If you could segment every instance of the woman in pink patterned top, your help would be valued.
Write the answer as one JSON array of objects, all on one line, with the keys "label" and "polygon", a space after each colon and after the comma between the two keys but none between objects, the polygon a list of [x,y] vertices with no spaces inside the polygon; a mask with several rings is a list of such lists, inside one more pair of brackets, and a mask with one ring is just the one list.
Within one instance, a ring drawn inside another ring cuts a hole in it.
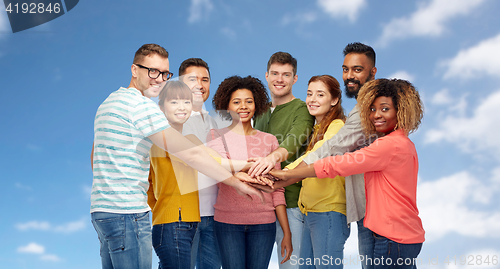
[{"label": "woman in pink patterned top", "polygon": [[[223,184],[219,184],[219,191],[215,208],[215,233],[221,255],[223,269],[237,268],[267,268],[270,260],[274,244],[276,229],[276,215],[286,233],[281,247],[282,256],[286,255],[282,262],[288,260],[292,252],[291,235],[286,214],[286,205],[284,195],[284,189],[279,189],[272,193],[265,195],[265,203],[261,203],[255,196],[250,198],[238,194],[234,188],[228,188]],[[242,78],[238,76],[232,76],[224,80],[219,86],[213,100],[213,105],[222,117],[232,120],[232,124],[226,128],[210,131],[207,145],[229,159],[244,160],[255,157],[264,157],[278,148],[278,142],[275,136],[254,129],[251,124],[251,119],[265,112],[269,103],[269,98],[265,88],[258,79],[250,76]],[[276,169],[280,168],[278,163]]]},{"label": "woman in pink patterned top", "polygon": [[280,171],[270,172],[274,176],[286,180],[311,176],[316,176],[320,178],[351,175],[360,173],[364,173],[366,194],[366,209],[364,225],[372,231],[375,240],[373,261],[369,261],[376,269],[383,268],[416,268],[417,257],[420,252],[423,243],[425,234],[417,207],[416,199],[418,168],[418,156],[414,145],[408,137],[409,133],[417,130],[423,116],[423,106],[418,93],[409,81],[399,80],[378,79],[367,83],[361,89],[357,99],[360,106],[361,121],[366,135],[378,134],[379,138],[370,145],[355,152],[342,155],[332,156],[322,159],[309,166],[284,172]]}]

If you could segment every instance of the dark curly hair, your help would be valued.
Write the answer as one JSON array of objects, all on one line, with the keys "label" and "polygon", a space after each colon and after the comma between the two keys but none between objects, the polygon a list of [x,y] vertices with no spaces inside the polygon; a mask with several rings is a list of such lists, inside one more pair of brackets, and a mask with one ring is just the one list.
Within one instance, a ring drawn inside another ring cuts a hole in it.
[{"label": "dark curly hair", "polygon": [[375,127],[369,118],[371,111],[371,107],[376,98],[383,96],[384,97],[391,97],[394,106],[397,110],[397,123],[395,129],[401,129],[408,135],[417,130],[423,117],[423,105],[418,92],[411,83],[405,80],[397,79],[378,79],[365,83],[364,85],[360,90],[358,96],[358,104],[360,104],[360,115],[362,124],[366,135],[369,136],[377,133]]},{"label": "dark curly hair", "polygon": [[269,108],[270,102],[269,96],[265,87],[259,79],[251,76],[248,76],[243,78],[239,76],[230,76],[220,83],[212,101],[213,106],[224,119],[228,120],[232,120],[232,116],[228,113],[228,109],[232,93],[237,90],[244,89],[250,90],[253,95],[255,106],[255,112],[253,118],[262,115]]}]

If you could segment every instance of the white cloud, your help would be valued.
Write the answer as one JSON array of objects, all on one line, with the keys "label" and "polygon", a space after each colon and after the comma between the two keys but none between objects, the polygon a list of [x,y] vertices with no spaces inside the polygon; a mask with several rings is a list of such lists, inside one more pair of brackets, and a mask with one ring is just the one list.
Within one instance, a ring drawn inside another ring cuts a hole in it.
[{"label": "white cloud", "polygon": [[[10,25],[6,12],[4,14],[3,10],[1,13],[0,11],[0,33],[6,31],[11,32]],[[2,36],[1,34],[0,36]]]},{"label": "white cloud", "polygon": [[33,189],[30,186],[22,184],[18,182],[16,182],[15,187],[22,190],[30,191]]},{"label": "white cloud", "polygon": [[82,230],[85,228],[88,221],[87,219],[83,219],[76,221],[67,223],[62,225],[57,226],[52,229],[56,232],[63,233],[70,233]]},{"label": "white cloud", "polygon": [[446,88],[438,92],[434,94],[434,95],[431,100],[431,103],[437,105],[445,105],[449,104],[453,102],[453,98],[450,96],[449,92],[450,91]]},{"label": "white cloud", "polygon": [[439,36],[444,32],[446,23],[456,17],[466,15],[474,11],[474,9],[484,2],[484,0],[432,0],[420,5],[416,11],[407,17],[395,18],[385,25],[381,36],[378,42],[381,46],[387,45],[390,42],[397,39],[403,39],[408,37],[421,36]]},{"label": "white cloud", "polygon": [[90,197],[92,191],[92,187],[89,183],[89,185],[82,185],[82,191],[84,195],[85,199],[86,198]]},{"label": "white cloud", "polygon": [[281,23],[284,26],[294,23],[298,24],[299,26],[311,23],[316,21],[317,20],[317,16],[316,12],[310,11],[306,11],[304,12],[298,13],[294,15],[288,14],[283,16]]},{"label": "white cloud", "polygon": [[5,31],[10,31],[9,25],[9,21],[7,17],[7,14],[2,11],[1,13],[0,11],[0,33]]},{"label": "white cloud", "polygon": [[[417,194],[418,196],[418,206],[420,214],[426,234],[426,241],[431,242],[437,240],[445,235],[449,233],[457,233],[462,236],[484,238],[500,238],[500,210],[482,210],[477,208],[483,208],[486,206],[495,204],[494,198],[500,196],[500,182],[499,178],[477,180],[472,173],[464,171],[433,181],[419,182]],[[494,177],[498,177],[498,173],[494,173]]]},{"label": "white cloud", "polygon": [[70,233],[82,230],[86,227],[88,221],[85,217],[80,220],[66,223],[61,225],[55,226],[51,225],[49,222],[43,221],[32,221],[25,223],[19,223],[15,226],[17,230],[24,231],[32,230],[45,231],[50,231],[58,233]]},{"label": "white cloud", "polygon": [[479,154],[490,153],[494,156],[499,157],[497,153],[500,151],[500,141],[497,134],[500,133],[500,126],[495,123],[500,122],[500,113],[498,113],[498,107],[500,107],[500,91],[497,91],[487,97],[484,101],[478,105],[476,109],[468,108],[465,102],[461,106],[461,113],[452,112],[443,116],[440,120],[437,127],[426,132],[425,137],[425,143],[431,143],[448,142],[454,144],[467,153]]},{"label": "white cloud", "polygon": [[466,79],[488,75],[496,77],[500,77],[500,54],[496,52],[500,46],[500,33],[499,35],[481,42],[475,46],[467,49],[462,50],[452,59],[446,60],[441,63],[446,69],[444,76],[445,79],[453,78]]},{"label": "white cloud", "polygon": [[342,0],[318,0],[317,3],[321,9],[334,18],[347,18],[351,23],[356,21],[362,8],[366,6],[366,0],[352,0],[348,1]]},{"label": "white cloud", "polygon": [[62,260],[56,255],[52,254],[44,254],[45,252],[45,247],[36,243],[32,242],[28,244],[28,245],[17,248],[17,252],[22,253],[38,254],[41,260],[48,261],[57,262]]},{"label": "white cloud", "polygon": [[25,246],[21,247],[20,247],[16,250],[20,253],[28,253],[39,254],[43,254],[45,251],[45,247],[36,243],[32,242]]},{"label": "white cloud", "polygon": [[46,231],[50,229],[51,227],[51,226],[48,222],[44,221],[44,222],[35,221],[31,221],[29,222],[16,224],[16,228],[19,230],[23,231],[30,230],[39,230]]},{"label": "white cloud", "polygon": [[237,36],[236,32],[232,29],[229,27],[225,27],[220,30],[222,34],[228,38],[228,39],[235,40]]},{"label": "white cloud", "polygon": [[190,11],[189,9],[190,13],[188,20],[189,23],[193,23],[198,22],[204,19],[208,19],[208,17],[210,13],[213,9],[213,5],[211,1],[209,0],[192,0],[191,2]]},{"label": "white cloud", "polygon": [[407,80],[411,82],[412,83],[414,83],[415,78],[416,77],[412,75],[405,71],[401,70],[394,73],[387,77],[390,78],[394,78]]},{"label": "white cloud", "polygon": [[42,255],[40,258],[41,260],[57,262],[61,261],[61,260],[57,255],[49,254],[45,254],[47,255]]},{"label": "white cloud", "polygon": [[479,249],[477,250],[473,250],[464,255],[450,256],[449,255],[448,259],[449,264],[445,267],[441,267],[448,269],[470,269],[471,267],[478,268],[498,268],[500,253],[500,251],[495,249]]}]

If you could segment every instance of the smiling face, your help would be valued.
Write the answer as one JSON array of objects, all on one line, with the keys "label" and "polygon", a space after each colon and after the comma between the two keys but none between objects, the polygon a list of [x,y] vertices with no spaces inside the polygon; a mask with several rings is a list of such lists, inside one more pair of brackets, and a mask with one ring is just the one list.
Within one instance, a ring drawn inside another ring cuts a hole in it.
[{"label": "smiling face", "polygon": [[375,99],[370,108],[370,114],[369,118],[374,125],[377,132],[388,134],[394,130],[398,122],[397,117],[397,110],[394,106],[393,101],[391,97],[380,96]]},{"label": "smiling face", "polygon": [[185,69],[185,75],[183,75],[183,82],[191,89],[193,96],[193,102],[195,106],[201,107],[208,98],[210,93],[210,78],[208,70],[204,67],[198,66],[191,66]]},{"label": "smiling face", "polygon": [[345,56],[343,66],[342,64],[343,74],[343,80],[346,88],[345,91],[348,98],[356,97],[361,87],[368,81],[373,80],[377,70],[373,65],[372,61],[364,54],[356,53],[350,53]]},{"label": "smiling face", "polygon": [[338,97],[334,99],[324,83],[318,80],[319,81],[314,81],[309,84],[307,92],[306,102],[309,113],[316,118],[316,122],[320,123],[323,118],[338,101]]},{"label": "smiling face", "polygon": [[[242,123],[249,123],[253,116],[255,112],[255,106],[254,99],[253,95],[251,91],[247,89],[238,89],[232,93],[228,107],[228,111],[237,113]],[[235,113],[230,113],[233,114]]]},{"label": "smiling face", "polygon": [[273,98],[280,98],[285,97],[292,94],[292,88],[293,84],[297,81],[297,75],[294,75],[293,70],[293,66],[290,64],[285,64],[273,63],[270,67],[268,72],[266,72],[265,76],[268,84],[269,89]]},{"label": "smiling face", "polygon": [[[132,77],[133,75],[131,86],[142,92],[141,93],[145,96],[149,98],[153,97],[157,97],[163,86],[165,84],[161,75],[155,79],[150,78],[148,74],[149,71],[147,69],[141,68],[134,64],[131,66],[132,72]],[[152,69],[156,69],[162,72],[169,71],[169,62],[168,58],[164,58],[157,54],[151,54],[153,55],[145,56],[140,63],[135,63]]]},{"label": "smiling face", "polygon": [[168,99],[164,101],[163,106],[160,107],[164,113],[170,125],[174,128],[178,130],[186,122],[190,115],[192,110],[192,103],[190,99],[175,98],[168,100]]}]

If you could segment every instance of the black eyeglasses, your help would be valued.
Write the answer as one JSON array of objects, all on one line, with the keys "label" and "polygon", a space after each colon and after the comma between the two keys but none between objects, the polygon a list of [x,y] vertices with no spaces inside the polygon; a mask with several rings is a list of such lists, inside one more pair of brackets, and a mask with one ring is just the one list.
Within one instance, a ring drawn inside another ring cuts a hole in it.
[{"label": "black eyeglasses", "polygon": [[139,64],[134,64],[137,66],[141,68],[149,70],[148,71],[148,76],[153,79],[157,79],[160,75],[160,74],[162,75],[162,79],[165,81],[169,80],[173,75],[174,74],[168,71],[162,72],[161,72],[158,70],[153,68],[149,68]]}]

